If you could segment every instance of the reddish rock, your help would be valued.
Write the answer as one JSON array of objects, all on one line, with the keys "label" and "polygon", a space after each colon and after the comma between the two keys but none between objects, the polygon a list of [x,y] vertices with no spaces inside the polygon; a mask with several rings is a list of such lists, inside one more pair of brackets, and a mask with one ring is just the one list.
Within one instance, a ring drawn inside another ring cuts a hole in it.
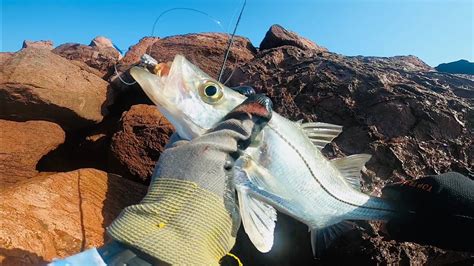
[{"label": "reddish rock", "polygon": [[[382,58],[348,57],[330,53],[316,55],[310,51],[287,45],[260,52],[250,63],[238,67],[229,83],[230,86],[251,85],[259,92],[268,94],[273,99],[275,111],[293,120],[320,121],[345,126],[342,134],[324,152],[330,157],[362,153],[373,154],[362,180],[363,190],[377,195],[385,184],[406,179],[415,179],[425,175],[454,171],[469,175],[473,172],[473,132],[469,125],[469,111],[473,103],[473,97],[459,91],[472,91],[474,80],[430,71],[415,59],[403,57]],[[361,223],[365,230],[357,230],[345,240],[329,248],[319,263],[324,264],[422,264],[431,263],[438,264],[466,261],[470,254],[449,251],[427,246],[385,240],[374,224]],[[239,255],[244,259],[255,258],[251,263],[260,264],[311,264],[316,262],[312,259],[309,236],[306,228],[290,218],[282,218],[280,214],[276,234],[288,246],[292,247],[290,255],[283,249],[277,249],[266,255],[258,255],[257,251],[249,247],[245,236],[240,237],[234,254]]]},{"label": "reddish rock", "polygon": [[[159,62],[165,62],[172,61],[177,53],[183,55],[190,61],[198,66],[212,77],[217,79],[224,57],[228,45],[229,35],[218,33],[203,33],[201,34],[191,34],[168,37],[158,40],[151,46],[149,54]],[[232,48],[230,52],[226,66],[231,69],[236,65],[246,63],[253,60],[256,50],[247,38],[236,36],[234,40]]]},{"label": "reddish rock", "polygon": [[304,50],[311,50],[317,52],[327,52],[327,49],[316,44],[310,40],[300,36],[293,32],[287,30],[279,25],[275,24],[270,27],[265,36],[265,37],[260,44],[260,50],[264,50],[278,47],[286,45],[294,46]]},{"label": "reddish rock", "polygon": [[101,77],[107,78],[109,74],[113,73],[113,67],[122,57],[119,51],[115,48],[110,40],[104,37],[96,37],[89,46],[75,43],[69,43],[63,44],[55,48],[53,52],[68,59],[82,62],[99,71]]},{"label": "reddish rock", "polygon": [[14,53],[10,52],[0,52],[0,65],[2,65],[9,59],[13,57]]},{"label": "reddish rock", "polygon": [[403,56],[383,57],[373,57],[357,56],[356,58],[362,61],[372,64],[377,64],[381,65],[382,63],[385,67],[390,68],[388,67],[400,69],[406,71],[433,71],[435,70],[417,57],[412,55],[407,56]]},{"label": "reddish rock", "polygon": [[58,125],[50,122],[42,121],[14,122],[12,121],[0,120],[0,188],[1,190],[19,181],[27,179],[37,175],[36,165],[41,158],[48,153],[56,148],[65,141],[65,133]]},{"label": "reddish rock", "polygon": [[148,105],[135,105],[128,111],[123,114],[121,120],[121,126],[118,132],[112,137],[111,150],[111,160],[116,163],[117,167],[111,166],[110,170],[127,177],[144,182],[148,182],[157,161],[160,155],[174,130],[172,126],[158,110],[156,106]]},{"label": "reddish rock", "polygon": [[6,61],[0,71],[0,118],[23,121],[28,120],[48,120],[67,128],[79,128],[100,122],[107,113],[107,107],[112,101],[113,94],[107,82],[65,59],[44,49],[25,48]]},{"label": "reddish rock", "polygon": [[53,47],[53,43],[51,40],[47,40],[35,41],[25,40],[23,43],[22,48],[38,48],[43,49],[52,50],[54,46]]},{"label": "reddish rock", "polygon": [[134,64],[139,62],[142,55],[148,52],[149,48],[157,41],[161,39],[157,37],[144,37],[136,44],[131,47],[127,52],[120,62],[120,64],[125,65],[129,65]]},{"label": "reddish rock", "polygon": [[139,202],[146,192],[146,187],[107,173],[93,169],[82,169],[74,171],[46,176],[39,176],[17,184],[5,190],[0,193],[0,217],[2,217],[2,229],[0,233],[0,265],[42,265],[54,258],[65,257],[79,252],[85,249],[102,245],[106,237],[104,228],[117,216],[124,207]]},{"label": "reddish rock", "polygon": [[114,72],[109,78],[109,82],[117,89],[123,91],[130,91],[132,90],[137,91],[141,91],[141,89],[128,72],[130,66],[139,63],[142,55],[149,52],[150,46],[158,40],[160,39],[156,37],[144,37],[136,44],[130,48],[122,59],[118,62],[117,66],[117,73]]}]

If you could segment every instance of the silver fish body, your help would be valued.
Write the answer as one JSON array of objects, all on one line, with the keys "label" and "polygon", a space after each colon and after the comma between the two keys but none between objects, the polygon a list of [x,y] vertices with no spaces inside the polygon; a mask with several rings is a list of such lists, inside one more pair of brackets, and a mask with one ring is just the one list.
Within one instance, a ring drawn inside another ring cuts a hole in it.
[{"label": "silver fish body", "polygon": [[388,203],[378,198],[373,197],[356,190],[347,182],[333,163],[324,156],[321,152],[309,139],[299,123],[291,121],[275,113],[270,122],[264,130],[264,139],[258,147],[247,149],[248,157],[241,160],[253,160],[259,167],[263,167],[271,175],[257,182],[265,190],[287,201],[289,206],[284,207],[276,205],[277,209],[305,223],[311,228],[323,228],[345,220],[386,220],[392,218],[397,214],[397,210]]},{"label": "silver fish body", "polygon": [[[276,209],[308,225],[311,231],[314,251],[318,250],[318,246],[325,246],[333,238],[345,230],[345,220],[387,220],[399,215],[395,207],[385,200],[367,195],[361,192],[359,178],[361,169],[371,156],[364,154],[329,160],[319,151],[342,131],[342,127],[323,123],[308,123],[292,122],[274,112],[272,118],[257,139],[238,160],[234,169],[234,182],[238,197],[240,212],[245,230],[254,245],[262,252],[268,252],[273,245],[276,216]],[[245,100],[244,96],[237,93],[214,80],[179,54],[174,60],[168,75],[159,77],[137,67],[132,69],[131,73],[147,94],[172,123],[181,137],[191,139],[202,134],[223,118],[230,111]]]}]

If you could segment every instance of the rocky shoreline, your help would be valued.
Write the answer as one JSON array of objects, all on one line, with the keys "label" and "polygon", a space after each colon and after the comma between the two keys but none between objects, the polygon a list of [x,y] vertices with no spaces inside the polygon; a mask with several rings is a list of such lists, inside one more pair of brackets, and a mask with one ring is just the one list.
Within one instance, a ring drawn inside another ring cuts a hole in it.
[{"label": "rocky shoreline", "polygon": [[[51,42],[25,42],[21,50],[15,53],[0,53],[0,198],[1,202],[0,261],[3,265],[20,265],[41,264],[54,258],[70,255],[89,247],[101,245],[107,238],[103,230],[124,207],[138,202],[144,194],[154,166],[174,129],[151,103],[137,84],[126,85],[115,75],[115,64],[123,80],[133,82],[127,71],[145,51],[159,61],[169,61],[177,54],[182,54],[213,77],[217,77],[229,36],[217,33],[177,35],[166,38],[144,37],[122,57],[109,40],[102,37],[94,39],[90,45],[67,43],[54,48]],[[373,154],[362,177],[363,191],[377,196],[385,184],[448,171],[457,171],[473,178],[474,76],[439,73],[415,56],[375,57],[350,57],[337,54],[279,26],[273,25],[257,49],[245,37],[236,37],[224,78],[229,86],[249,85],[271,97],[278,113],[295,120],[321,121],[344,126],[344,132],[323,151],[330,158],[359,153]],[[274,249],[269,254],[260,254],[252,245],[242,230],[233,253],[248,265],[419,264],[467,263],[474,255],[411,243],[386,240],[377,223],[359,223],[360,228],[339,239],[319,261],[313,260],[307,227],[279,213]]]}]

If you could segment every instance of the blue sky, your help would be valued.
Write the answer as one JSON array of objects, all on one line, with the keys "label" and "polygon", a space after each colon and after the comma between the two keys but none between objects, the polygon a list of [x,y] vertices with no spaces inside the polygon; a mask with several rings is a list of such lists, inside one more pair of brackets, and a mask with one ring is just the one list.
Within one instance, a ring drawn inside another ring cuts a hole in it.
[{"label": "blue sky", "polygon": [[[417,56],[432,66],[460,59],[474,60],[474,0],[308,0],[304,1],[278,0],[249,0],[237,33],[249,38],[257,47],[271,24],[279,24],[310,39],[334,52],[346,55],[389,56],[413,54]],[[21,48],[22,40],[27,39],[33,40],[50,39],[57,45],[67,42],[75,42],[87,44],[97,35],[103,35],[112,39],[117,46],[125,50],[143,37],[151,34],[153,22],[160,13],[170,8],[179,7],[195,8],[206,12],[222,22],[222,29],[204,15],[186,11],[170,12],[159,21],[155,35],[162,36],[194,32],[229,30],[242,1],[236,0],[204,1],[178,0],[173,1],[149,0],[2,0],[1,21],[1,51],[15,51]]]}]

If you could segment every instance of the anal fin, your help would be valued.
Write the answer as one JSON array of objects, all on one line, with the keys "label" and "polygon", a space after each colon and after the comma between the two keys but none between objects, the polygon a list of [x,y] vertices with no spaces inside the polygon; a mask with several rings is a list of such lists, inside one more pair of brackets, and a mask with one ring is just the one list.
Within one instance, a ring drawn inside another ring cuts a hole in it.
[{"label": "anal fin", "polygon": [[352,229],[356,228],[355,224],[349,221],[345,221],[320,229],[311,229],[311,244],[314,257],[320,258],[324,251],[332,244],[334,240],[338,238],[345,233],[352,230]]}]

